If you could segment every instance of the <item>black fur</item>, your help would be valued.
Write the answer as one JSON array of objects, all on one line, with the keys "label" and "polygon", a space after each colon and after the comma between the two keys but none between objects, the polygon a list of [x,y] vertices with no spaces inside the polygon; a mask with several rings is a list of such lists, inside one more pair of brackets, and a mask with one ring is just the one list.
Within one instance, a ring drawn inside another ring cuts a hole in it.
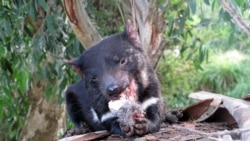
[{"label": "black fur", "polygon": [[[90,99],[91,97],[86,93],[84,84],[82,80],[72,85],[68,88],[66,92],[66,96],[67,110],[71,120],[72,120],[75,126],[79,128],[80,127],[85,123],[88,123],[90,129],[96,131],[105,129],[101,123],[99,119],[98,120],[98,121],[93,120],[95,115],[93,115],[93,111],[91,111],[93,107],[91,105],[94,103],[91,103]],[[107,111],[110,109],[104,109]]]},{"label": "black fur", "polygon": [[[133,133],[127,131],[123,128],[121,128],[117,119],[120,118],[112,114],[108,106],[109,101],[118,98],[121,93],[133,84],[136,86],[136,99],[137,103],[141,103],[151,98],[158,98],[161,102],[161,96],[157,77],[149,62],[147,57],[138,43],[135,36],[135,31],[130,32],[127,28],[124,33],[113,35],[104,39],[100,42],[84,52],[79,58],[73,61],[67,62],[75,68],[83,79],[79,82],[74,84],[67,89],[66,94],[66,104],[68,113],[75,126],[80,127],[82,123],[86,123],[94,131],[106,129],[112,133],[124,135],[141,135],[152,132],[158,131],[160,126],[160,109],[159,104],[154,103],[149,105],[145,111],[145,117],[134,119],[136,124],[132,127],[135,129]],[[104,116],[108,114],[112,115],[103,120]],[[97,116],[94,116],[94,111]]]}]

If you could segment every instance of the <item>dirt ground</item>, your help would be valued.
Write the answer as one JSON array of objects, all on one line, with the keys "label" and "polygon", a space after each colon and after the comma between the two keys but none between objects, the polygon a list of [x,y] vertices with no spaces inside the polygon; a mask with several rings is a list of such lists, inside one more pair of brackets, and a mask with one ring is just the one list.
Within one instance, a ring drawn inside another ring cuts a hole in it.
[{"label": "dirt ground", "polygon": [[[98,140],[109,141],[116,141],[120,140],[129,141],[207,141],[212,140],[211,136],[210,138],[204,133],[211,133],[220,131],[229,130],[233,129],[235,127],[230,127],[228,126],[224,123],[196,123],[188,122],[184,122],[182,123],[170,125],[162,124],[162,126],[159,132],[154,133],[145,135],[146,136],[138,137],[132,137],[128,138],[119,136],[117,135],[112,135]],[[235,135],[234,139],[239,139],[239,137]],[[220,137],[214,137],[218,139]]]}]

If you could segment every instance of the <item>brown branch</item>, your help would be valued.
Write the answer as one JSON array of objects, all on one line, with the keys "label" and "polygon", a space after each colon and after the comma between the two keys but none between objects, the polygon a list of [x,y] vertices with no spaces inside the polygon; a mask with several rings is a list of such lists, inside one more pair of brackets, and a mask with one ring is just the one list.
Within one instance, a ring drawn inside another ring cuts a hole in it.
[{"label": "brown branch", "polygon": [[249,37],[250,35],[250,27],[245,23],[236,10],[230,2],[231,1],[225,0],[220,0],[220,2],[224,9],[228,12],[231,17],[233,22],[240,28],[245,32],[246,32]]},{"label": "brown branch", "polygon": [[82,2],[83,1],[77,0],[63,0],[64,8],[67,16],[74,32],[83,46],[85,47],[83,48],[87,48],[98,42],[101,38],[101,37],[94,26],[93,25],[87,13],[83,7]]}]

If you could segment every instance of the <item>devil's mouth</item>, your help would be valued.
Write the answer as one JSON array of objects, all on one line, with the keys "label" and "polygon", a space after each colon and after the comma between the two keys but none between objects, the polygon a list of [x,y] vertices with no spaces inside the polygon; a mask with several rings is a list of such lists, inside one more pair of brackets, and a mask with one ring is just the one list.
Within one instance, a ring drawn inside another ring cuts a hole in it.
[{"label": "devil's mouth", "polygon": [[115,95],[111,97],[111,101],[122,100],[126,99],[124,100],[136,101],[137,96],[136,91],[136,85],[134,80],[132,80],[129,84],[125,89],[125,90],[118,94],[115,94]]},{"label": "devil's mouth", "polygon": [[131,102],[135,102],[137,99],[136,89],[137,89],[136,85],[134,80],[132,80],[129,84],[125,90],[118,94],[114,95],[111,97],[109,98],[111,99],[109,103],[109,107],[111,111],[115,111],[117,110],[127,102],[129,101]]}]

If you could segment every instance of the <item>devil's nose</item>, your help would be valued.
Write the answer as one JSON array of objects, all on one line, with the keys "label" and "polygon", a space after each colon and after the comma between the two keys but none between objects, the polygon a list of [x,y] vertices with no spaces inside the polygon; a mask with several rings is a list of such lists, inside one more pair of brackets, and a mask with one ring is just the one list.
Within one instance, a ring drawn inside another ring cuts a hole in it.
[{"label": "devil's nose", "polygon": [[108,95],[112,96],[120,94],[123,90],[122,86],[116,85],[117,84],[112,84],[107,87],[107,91]]}]

